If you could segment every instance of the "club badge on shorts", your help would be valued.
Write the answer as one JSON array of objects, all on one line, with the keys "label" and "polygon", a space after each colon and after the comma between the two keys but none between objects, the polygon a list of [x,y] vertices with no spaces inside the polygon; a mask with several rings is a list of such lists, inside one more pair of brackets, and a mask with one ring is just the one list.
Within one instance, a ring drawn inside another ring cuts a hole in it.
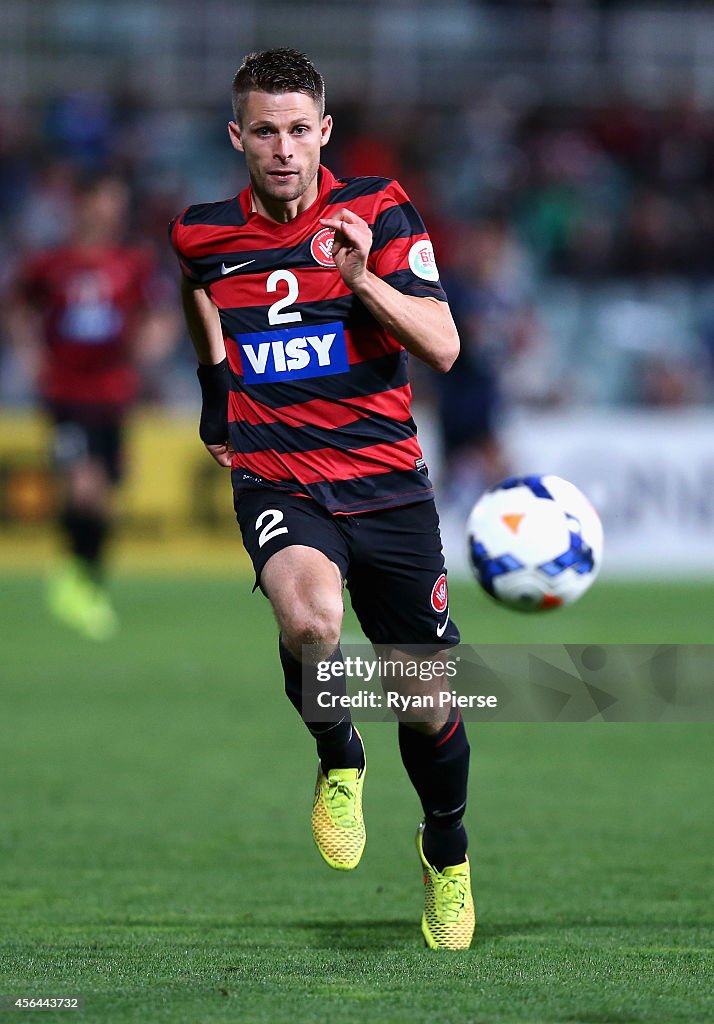
[{"label": "club badge on shorts", "polygon": [[438,614],[442,614],[448,608],[448,590],[446,576],[443,572],[436,581],[432,589],[431,596],[431,604],[433,608]]}]

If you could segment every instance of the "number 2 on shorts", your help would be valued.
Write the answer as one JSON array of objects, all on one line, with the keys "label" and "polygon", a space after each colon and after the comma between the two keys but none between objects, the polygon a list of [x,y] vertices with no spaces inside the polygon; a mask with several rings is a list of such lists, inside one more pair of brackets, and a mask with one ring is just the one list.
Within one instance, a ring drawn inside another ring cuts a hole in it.
[{"label": "number 2 on shorts", "polygon": [[278,524],[284,520],[284,514],[281,510],[275,509],[265,509],[257,518],[255,524],[255,529],[260,530],[258,538],[259,547],[264,546],[268,541],[281,534],[289,532],[287,526],[278,527]]}]

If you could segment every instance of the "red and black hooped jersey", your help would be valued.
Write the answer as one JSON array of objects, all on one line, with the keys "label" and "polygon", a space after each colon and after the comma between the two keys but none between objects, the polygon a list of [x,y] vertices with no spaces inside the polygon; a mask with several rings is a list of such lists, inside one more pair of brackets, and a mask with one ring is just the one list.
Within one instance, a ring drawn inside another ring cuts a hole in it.
[{"label": "red and black hooped jersey", "polygon": [[41,395],[50,402],[110,408],[122,407],[134,399],[138,390],[138,379],[132,347],[138,319],[155,297],[156,267],[152,252],[136,246],[104,246],[82,247],[67,245],[38,253],[30,257],[19,273],[16,288],[24,300],[39,311],[45,352],[39,383]]},{"label": "red and black hooped jersey", "polygon": [[369,224],[374,236],[367,268],[402,293],[445,300],[425,225],[397,181],[374,177],[338,179],[321,167],[318,200],[289,223],[276,223],[251,210],[251,188],[228,201],[192,206],[172,222],[169,234],[185,274],[205,287],[219,311],[228,358],[234,381],[229,407],[229,436],[235,454],[231,468],[236,489],[269,485],[310,496],[334,513],[353,513],[423,501],[432,495],[410,410],[411,392],[407,372],[407,353],[346,286],[332,258],[333,231],[319,224],[320,219],[347,207]]}]

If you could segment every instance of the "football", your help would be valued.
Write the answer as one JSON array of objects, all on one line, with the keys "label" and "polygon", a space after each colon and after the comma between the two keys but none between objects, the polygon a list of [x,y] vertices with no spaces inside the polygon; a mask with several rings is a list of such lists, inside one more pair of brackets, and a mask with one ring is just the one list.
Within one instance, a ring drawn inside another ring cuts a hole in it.
[{"label": "football", "polygon": [[486,593],[505,606],[520,611],[536,611],[554,608],[574,602],[591,586],[600,569],[603,547],[603,530],[598,514],[583,493],[571,483],[555,475],[532,475],[505,479],[484,493],[472,509],[467,524],[469,559],[476,578]]}]

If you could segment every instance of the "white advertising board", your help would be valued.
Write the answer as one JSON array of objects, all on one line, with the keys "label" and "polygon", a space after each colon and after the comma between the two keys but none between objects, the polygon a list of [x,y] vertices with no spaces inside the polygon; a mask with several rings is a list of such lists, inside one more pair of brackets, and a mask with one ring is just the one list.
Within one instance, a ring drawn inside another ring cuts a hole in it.
[{"label": "white advertising board", "polygon": [[[604,575],[710,577],[714,587],[714,414],[705,411],[629,412],[616,411],[562,412],[515,417],[501,433],[512,475],[556,473],[578,485],[595,505],[603,520],[605,539]],[[444,545],[450,571],[456,575],[468,573],[462,513],[457,516],[442,499],[440,507]],[[422,416],[420,436],[430,467],[438,467],[438,427],[433,418]]]},{"label": "white advertising board", "polygon": [[586,493],[601,514],[605,532],[605,556],[603,571],[609,574],[653,573],[711,576],[714,586],[714,415],[706,412],[611,412],[581,414],[563,413],[515,419],[503,436],[514,473],[552,472],[572,481]]}]

